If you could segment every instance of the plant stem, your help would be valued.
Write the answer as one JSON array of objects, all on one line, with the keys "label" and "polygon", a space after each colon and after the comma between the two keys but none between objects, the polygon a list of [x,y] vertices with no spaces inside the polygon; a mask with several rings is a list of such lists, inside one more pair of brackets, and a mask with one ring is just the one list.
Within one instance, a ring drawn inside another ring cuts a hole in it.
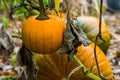
[{"label": "plant stem", "polygon": [[10,10],[6,0],[3,0],[5,6],[8,12],[9,14],[10,12]]},{"label": "plant stem", "polygon": [[[87,71],[87,69],[82,63],[76,56],[75,54],[73,57],[73,58],[75,62],[76,62],[78,66],[80,66],[84,67],[85,71]],[[101,78],[100,78],[94,74],[90,72],[85,75],[93,79],[94,80],[101,80]]]},{"label": "plant stem", "polygon": [[37,0],[39,1],[40,9],[40,13],[38,17],[36,18],[39,20],[45,20],[50,18],[46,15],[44,6],[43,1],[44,0]]},{"label": "plant stem", "polygon": [[55,9],[57,12],[58,13],[59,12],[60,0],[54,0],[55,2]]},{"label": "plant stem", "polygon": [[71,21],[70,16],[70,10],[68,4],[68,0],[66,0],[66,4],[67,10],[67,20],[68,22]]},{"label": "plant stem", "polygon": [[103,0],[100,0],[100,10],[99,23],[99,31],[97,35],[95,40],[94,53],[95,60],[98,72],[99,76],[103,79],[106,80],[106,78],[101,74],[98,62],[97,58],[97,54],[96,50],[97,42],[99,38],[104,41],[105,41],[103,37],[102,36],[102,26],[101,28],[102,20],[102,10]]}]

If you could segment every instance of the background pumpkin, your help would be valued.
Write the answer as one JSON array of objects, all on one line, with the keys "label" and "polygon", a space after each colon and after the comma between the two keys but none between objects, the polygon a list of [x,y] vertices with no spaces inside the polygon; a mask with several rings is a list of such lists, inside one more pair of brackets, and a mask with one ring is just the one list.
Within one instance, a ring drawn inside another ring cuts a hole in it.
[{"label": "background pumpkin", "polygon": [[[37,65],[39,69],[37,77],[37,80],[54,80],[52,79],[57,80],[67,80],[67,77],[71,71],[72,70],[77,67],[76,63],[73,61],[69,61],[68,63],[67,59],[67,55],[59,55],[55,54],[45,55],[37,54],[35,58],[36,65]],[[97,70],[94,59],[94,43],[91,43],[93,44],[89,44],[91,45],[87,47],[81,46],[78,47],[77,56],[84,65],[89,69],[93,66],[93,68],[91,72],[92,72],[98,75]],[[97,48],[97,56],[100,68],[102,75],[109,79],[115,80],[113,78],[113,76],[112,71],[110,65],[110,64],[106,57],[102,51],[98,46]],[[70,78],[70,80],[93,80],[89,78],[84,75],[80,69],[79,71],[75,72]]]},{"label": "background pumpkin", "polygon": [[52,53],[56,51],[62,46],[63,42],[63,33],[66,25],[64,21],[59,18],[59,17],[51,15],[52,16],[48,16],[51,18],[44,20],[37,20],[36,17],[38,16],[32,16],[27,19],[23,24],[22,29],[22,36],[23,44],[30,50],[34,52],[44,54],[48,53]]},{"label": "background pumpkin", "polygon": [[[94,42],[97,34],[98,34],[99,30],[99,19],[95,17],[91,16],[80,16],[82,17],[78,17],[76,18],[78,19],[73,22],[79,27],[81,27],[86,34],[89,39]],[[105,23],[102,23],[101,27],[102,25],[102,34],[103,38],[107,41],[103,41],[100,39],[98,39],[97,45],[105,52],[103,53],[107,53],[108,47],[109,49],[110,41],[110,33]]]}]

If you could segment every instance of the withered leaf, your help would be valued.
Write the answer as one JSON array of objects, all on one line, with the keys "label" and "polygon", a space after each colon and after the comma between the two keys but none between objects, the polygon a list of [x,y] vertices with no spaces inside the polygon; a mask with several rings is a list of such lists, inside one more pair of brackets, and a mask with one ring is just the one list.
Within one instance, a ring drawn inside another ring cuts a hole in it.
[{"label": "withered leaf", "polygon": [[67,23],[67,27],[64,33],[64,44],[63,45],[58,52],[59,54],[63,54],[67,53],[68,55],[68,60],[71,60],[74,54],[76,54],[77,50],[77,48],[78,46],[83,44],[84,46],[88,46],[90,44],[90,40],[88,39],[86,35],[81,28],[77,27],[73,22],[74,21],[70,21]]},{"label": "withered leaf", "polygon": [[[33,55],[32,52],[29,50],[23,44],[18,53],[17,53],[17,62],[18,62],[18,64],[22,67],[26,66],[26,68],[25,70],[28,80],[36,80],[36,73],[37,73],[37,70],[33,60]],[[26,79],[25,74],[23,75],[23,73],[19,76],[18,80],[20,80],[22,78],[23,79],[23,76],[24,76],[25,79]],[[23,71],[24,72],[24,71]]]},{"label": "withered leaf", "polygon": [[0,29],[0,52],[1,52],[3,57],[2,58],[2,62],[6,62],[11,53],[13,52],[14,46],[12,42],[11,37],[7,32],[3,24],[2,27]]}]

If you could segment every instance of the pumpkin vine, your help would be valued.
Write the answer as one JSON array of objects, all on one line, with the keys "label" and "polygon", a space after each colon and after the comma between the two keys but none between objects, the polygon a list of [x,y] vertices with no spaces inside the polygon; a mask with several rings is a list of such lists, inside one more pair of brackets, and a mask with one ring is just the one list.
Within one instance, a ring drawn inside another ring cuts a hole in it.
[{"label": "pumpkin vine", "polygon": [[102,10],[103,0],[100,0],[100,10],[99,23],[99,31],[95,39],[94,51],[94,55],[97,68],[99,76],[100,76],[102,80],[106,80],[106,78],[101,74],[98,61],[97,58],[96,48],[98,39],[100,38],[101,40],[105,41],[105,40],[102,36],[102,29],[101,25],[102,21]]}]

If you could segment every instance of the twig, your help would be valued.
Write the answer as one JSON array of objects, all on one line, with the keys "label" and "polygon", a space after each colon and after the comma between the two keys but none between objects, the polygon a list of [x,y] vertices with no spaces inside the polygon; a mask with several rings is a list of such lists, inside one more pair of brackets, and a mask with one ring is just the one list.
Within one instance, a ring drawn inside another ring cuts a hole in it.
[{"label": "twig", "polygon": [[100,18],[99,27],[99,31],[97,36],[96,36],[94,49],[94,53],[95,61],[97,66],[98,72],[98,74],[101,75],[99,65],[97,58],[96,48],[97,42],[98,39],[101,34],[101,22],[102,10],[101,11],[102,7],[102,0],[101,0],[100,13]]},{"label": "twig", "polygon": [[106,78],[101,74],[98,61],[97,58],[96,48],[98,39],[99,38],[104,41],[104,39],[102,37],[101,27],[102,17],[102,8],[103,0],[100,0],[100,15],[99,20],[100,18],[99,25],[99,31],[97,36],[96,36],[94,50],[94,56],[97,68],[99,76],[102,78],[100,79],[106,80]]},{"label": "twig", "polygon": [[66,4],[67,10],[67,21],[69,22],[71,20],[70,17],[70,10],[68,4],[68,0],[66,0]]},{"label": "twig", "polygon": [[5,6],[9,14],[10,10],[10,9],[8,5],[6,0],[3,0]]}]

